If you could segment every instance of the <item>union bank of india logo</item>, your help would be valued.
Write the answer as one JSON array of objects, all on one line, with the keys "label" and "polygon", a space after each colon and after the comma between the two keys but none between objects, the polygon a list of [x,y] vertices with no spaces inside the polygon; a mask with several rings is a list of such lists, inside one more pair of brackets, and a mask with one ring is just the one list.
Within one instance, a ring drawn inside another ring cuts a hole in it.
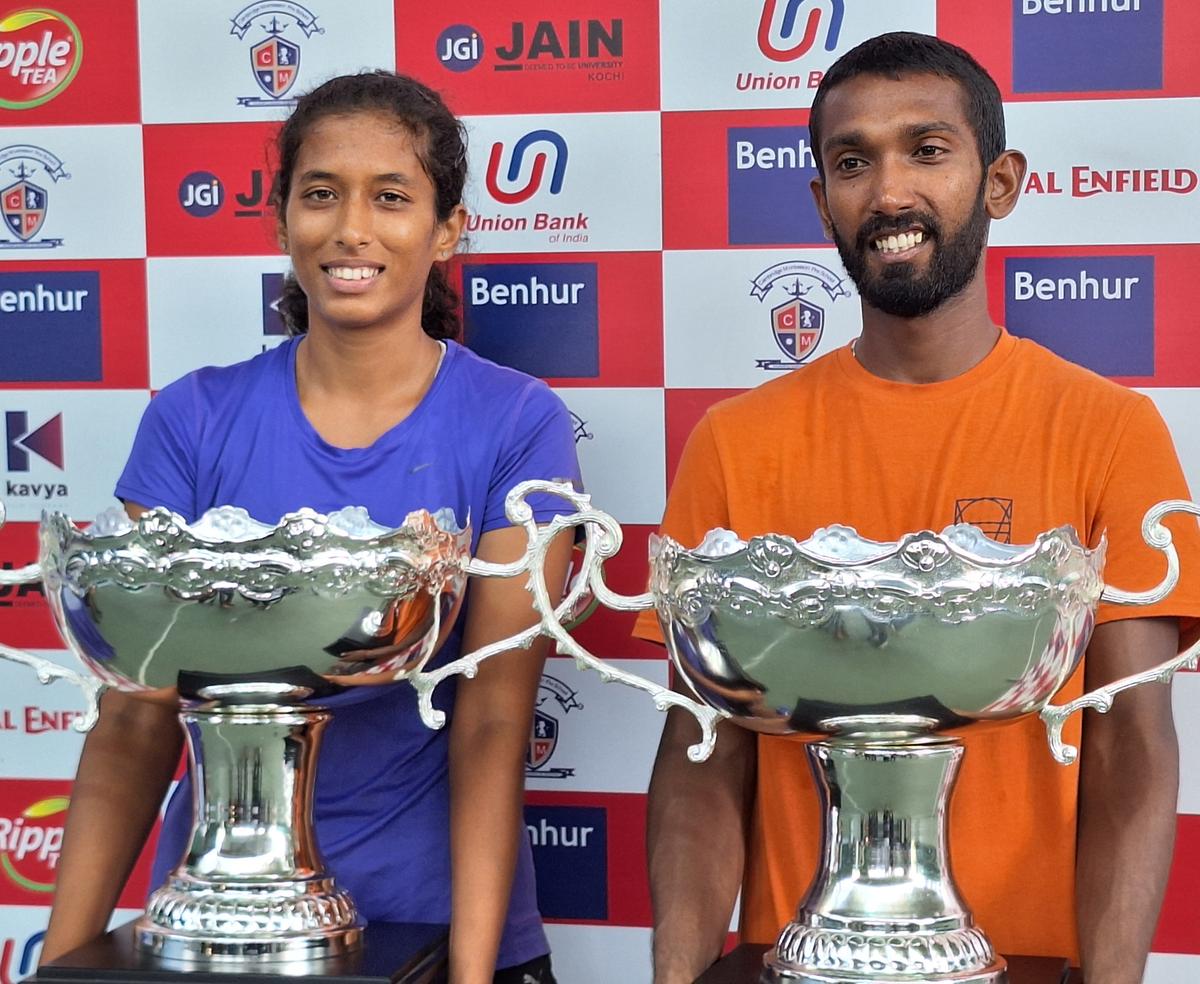
[{"label": "union bank of india logo", "polygon": [[62,161],[49,151],[37,146],[20,144],[0,148],[0,216],[3,226],[0,236],[0,249],[21,249],[54,248],[62,246],[62,238],[39,238],[48,213],[51,187],[61,180],[70,178]]},{"label": "union bank of india logo", "polygon": [[583,705],[578,701],[576,692],[556,678],[544,674],[540,681],[529,743],[526,754],[526,777],[560,779],[574,776],[575,768],[563,767],[551,767],[549,763],[557,747],[560,730],[560,723],[555,708],[564,715],[575,709],[582,709]]},{"label": "union bank of india logo", "polygon": [[298,79],[302,52],[302,40],[324,32],[324,28],[317,25],[317,16],[300,4],[284,0],[261,0],[245,7],[232,18],[231,35],[250,42],[249,53],[252,75],[262,94],[238,97],[238,104],[245,107],[282,107],[295,105],[297,97],[288,95]]},{"label": "union bank of india logo", "polygon": [[825,305],[851,295],[845,280],[829,269],[816,263],[796,260],[777,264],[764,271],[752,280],[751,296],[762,302],[769,300],[773,302],[769,312],[772,336],[785,359],[756,359],[757,368],[774,371],[793,369],[807,360],[816,350],[823,335],[826,319]]}]

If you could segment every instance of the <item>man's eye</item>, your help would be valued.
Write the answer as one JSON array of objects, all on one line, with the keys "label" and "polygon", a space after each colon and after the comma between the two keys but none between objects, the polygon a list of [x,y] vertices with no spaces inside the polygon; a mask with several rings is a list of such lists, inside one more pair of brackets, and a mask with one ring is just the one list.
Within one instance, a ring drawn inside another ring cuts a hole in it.
[{"label": "man's eye", "polygon": [[407,200],[404,196],[397,192],[391,191],[380,192],[379,199],[385,203],[390,204],[400,204]]},{"label": "man's eye", "polygon": [[940,156],[946,149],[936,145],[923,145],[917,149],[917,155],[923,157],[933,157]]},{"label": "man's eye", "polygon": [[866,163],[862,159],[850,157],[844,157],[837,162],[836,166],[839,171],[848,172],[860,169]]}]

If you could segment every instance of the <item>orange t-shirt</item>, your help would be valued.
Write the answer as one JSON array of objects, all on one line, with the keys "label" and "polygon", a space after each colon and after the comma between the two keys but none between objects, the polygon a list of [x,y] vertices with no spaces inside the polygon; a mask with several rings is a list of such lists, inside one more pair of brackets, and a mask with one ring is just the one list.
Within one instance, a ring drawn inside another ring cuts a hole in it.
[{"label": "orange t-shirt", "polygon": [[[1168,432],[1151,400],[1065,361],[1032,342],[1002,333],[992,352],[969,372],[945,382],[917,385],[887,381],[867,373],[846,346],[790,374],[710,408],[688,439],[661,529],[688,547],[696,545],[710,528],[724,526],[744,538],[774,532],[805,540],[817,527],[840,522],[876,540],[893,540],[907,532],[968,522],[1009,543],[1030,543],[1040,532],[1069,523],[1091,547],[1108,530],[1106,583],[1129,591],[1157,585],[1165,572],[1164,555],[1144,545],[1139,528],[1146,509],[1164,499],[1190,497]],[[952,867],[967,903],[1000,952],[1076,956],[1074,881],[1078,769],[1055,763],[1036,715],[1005,727],[963,734],[967,750],[951,805]],[[791,918],[815,871],[820,827],[817,799],[801,739],[759,736],[757,787],[742,897],[741,935],[748,942],[771,942]],[[1099,621],[1150,615],[1200,616],[1200,534],[1191,516],[1170,519],[1184,578],[1167,601],[1153,608],[1100,607]],[[640,617],[635,634],[662,641],[652,611]],[[1082,668],[1061,691],[1059,704],[1082,693]],[[1078,746],[1081,715],[1072,717],[1065,739]]]}]

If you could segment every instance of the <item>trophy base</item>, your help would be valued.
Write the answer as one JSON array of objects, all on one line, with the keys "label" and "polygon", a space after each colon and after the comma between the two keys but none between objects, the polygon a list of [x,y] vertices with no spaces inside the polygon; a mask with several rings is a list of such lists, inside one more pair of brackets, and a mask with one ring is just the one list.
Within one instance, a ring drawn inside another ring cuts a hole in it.
[{"label": "trophy base", "polygon": [[775,951],[771,949],[763,958],[764,965],[758,984],[879,984],[882,980],[892,984],[908,981],[918,984],[1011,984],[1006,961],[998,956],[989,966],[982,969],[962,972],[936,973],[896,974],[883,970],[877,973],[853,971],[819,971],[791,969],[777,959]]},{"label": "trophy base", "polygon": [[257,960],[317,960],[345,955],[361,946],[364,923],[347,893],[337,888],[331,878],[263,885],[212,884],[177,873],[167,884],[150,895],[146,912],[134,925],[137,945],[143,950],[165,960],[245,963]]},{"label": "trophy base", "polygon": [[374,923],[364,928],[362,947],[351,953],[323,958],[234,961],[212,963],[170,960],[150,954],[137,945],[134,921],[39,968],[29,982],[63,984],[177,984],[271,984],[299,976],[340,984],[437,984],[444,981],[448,948],[448,929],[442,925]]}]

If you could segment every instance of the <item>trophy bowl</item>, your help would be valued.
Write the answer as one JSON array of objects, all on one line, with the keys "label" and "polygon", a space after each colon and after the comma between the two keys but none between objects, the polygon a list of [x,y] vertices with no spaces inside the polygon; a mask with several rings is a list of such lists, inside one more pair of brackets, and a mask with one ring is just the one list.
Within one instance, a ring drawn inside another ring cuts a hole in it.
[{"label": "trophy bowl", "polygon": [[361,943],[363,923],[350,896],[335,883],[321,857],[312,823],[312,797],[320,735],[332,715],[318,701],[348,688],[416,678],[453,626],[468,575],[470,530],[459,528],[449,510],[412,512],[396,529],[377,525],[358,507],[323,515],[307,509],[287,514],[275,525],[260,524],[239,508],[217,507],[192,524],[162,507],[132,520],[115,508],[83,530],[62,514],[43,514],[38,565],[6,576],[12,582],[40,579],[59,631],[89,672],[80,676],[19,651],[0,646],[0,655],[35,667],[42,678],[68,675],[88,691],[92,704],[80,731],[96,720],[96,689],[106,685],[136,697],[179,704],[194,783],[194,821],[187,854],[162,887],[153,892],[134,933],[140,948],[167,960],[219,962],[259,960],[318,961],[350,951]]},{"label": "trophy bowl", "polygon": [[[841,525],[819,530],[803,542],[772,533],[744,541],[728,530],[713,530],[692,550],[665,536],[652,539],[648,594],[621,596],[606,587],[602,563],[621,548],[621,527],[580,493],[531,481],[510,492],[510,516],[518,513],[525,495],[552,491],[577,507],[543,531],[531,531],[525,562],[541,629],[581,666],[651,694],[658,708],[682,707],[700,723],[703,737],[687,753],[696,762],[710,755],[721,718],[765,734],[811,734],[805,748],[822,803],[820,863],[810,888],[764,961],[762,984],[918,984],[1000,984],[1008,978],[1005,965],[961,898],[950,869],[946,817],[964,747],[958,733],[969,726],[1000,725],[1036,712],[1046,725],[1051,752],[1060,763],[1073,762],[1077,751],[1061,740],[1065,720],[1087,706],[1106,712],[1119,692],[1196,666],[1200,646],[1059,706],[1049,703],[1079,665],[1093,631],[1098,603],[1149,605],[1167,598],[1178,578],[1178,557],[1162,518],[1173,511],[1200,515],[1197,504],[1175,499],[1151,507],[1142,523],[1145,542],[1165,555],[1167,571],[1162,584],[1146,592],[1126,592],[1103,584],[1105,542],[1089,550],[1068,526],[1044,532],[1027,545],[999,544],[968,525],[911,533],[891,543],[874,542]],[[548,604],[542,560],[549,536],[572,524],[585,528],[584,579],[601,605],[624,612],[655,608],[672,664],[699,700],[607,665],[576,642]]]},{"label": "trophy bowl", "polygon": [[651,592],[673,663],[701,699],[749,728],[775,734],[802,732],[857,737],[918,735],[983,721],[1002,721],[1039,711],[1075,671],[1090,637],[1101,592],[1105,544],[1088,551],[1069,526],[1044,533],[1028,546],[992,542],[975,527],[959,524],[940,533],[913,533],[894,543],[877,543],[839,525],[821,529],[803,542],[772,534],[744,542],[728,531],[714,529],[694,551],[662,536],[651,540]]}]

